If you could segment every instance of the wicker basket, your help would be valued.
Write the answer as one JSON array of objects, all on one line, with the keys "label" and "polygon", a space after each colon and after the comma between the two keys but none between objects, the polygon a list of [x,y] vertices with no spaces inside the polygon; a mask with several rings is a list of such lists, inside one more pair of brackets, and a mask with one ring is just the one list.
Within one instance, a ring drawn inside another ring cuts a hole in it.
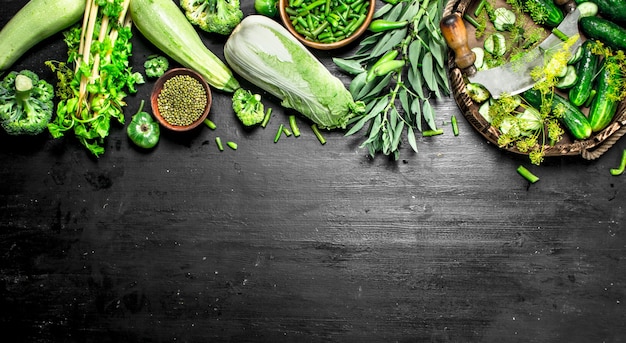
[{"label": "wicker basket", "polygon": [[[554,145],[545,147],[545,156],[564,156],[579,155],[588,160],[597,159],[616,143],[626,132],[626,99],[619,104],[617,111],[611,124],[601,131],[594,134],[586,140],[574,140],[567,135],[560,141]],[[455,65],[453,52],[450,51],[447,68],[451,84],[451,88],[456,102],[468,122],[482,135],[490,142],[498,146],[499,131],[488,123],[478,111],[479,106],[471,100],[465,91],[465,79],[460,69]],[[472,4],[474,0],[450,0],[444,10],[443,16],[457,12],[462,15]],[[506,147],[502,149],[518,154],[525,154],[512,147]]]}]

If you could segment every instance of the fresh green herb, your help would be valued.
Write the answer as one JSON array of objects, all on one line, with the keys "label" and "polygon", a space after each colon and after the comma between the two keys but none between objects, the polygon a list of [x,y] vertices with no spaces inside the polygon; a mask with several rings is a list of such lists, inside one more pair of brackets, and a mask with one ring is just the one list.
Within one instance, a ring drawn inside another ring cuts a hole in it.
[{"label": "fresh green herb", "polygon": [[0,124],[9,135],[37,135],[45,131],[52,117],[54,109],[53,100],[54,94],[54,90],[52,85],[44,80],[39,78],[39,76],[30,70],[23,70],[19,72],[12,71],[5,76],[0,84]]},{"label": "fresh green herb", "polygon": [[[352,56],[342,59],[336,59],[335,63],[345,71],[354,75],[349,88],[354,98],[366,104],[366,112],[351,119],[351,126],[345,135],[352,135],[363,130],[367,137],[360,147],[366,147],[372,157],[379,153],[398,159],[402,139],[405,135],[412,150],[417,151],[415,132],[429,129],[436,130],[435,115],[432,103],[450,93],[445,63],[447,52],[447,47],[438,25],[443,12],[443,2],[431,0],[405,0],[394,5],[386,4],[376,10],[374,17],[391,22],[410,22],[406,27],[374,33],[360,42],[360,47]],[[349,61],[357,61],[362,67],[358,73],[355,68],[348,69],[342,66],[349,65]]]},{"label": "fresh green herb", "polygon": [[522,165],[521,165],[517,167],[517,172],[527,180],[531,183],[536,183],[538,180],[539,182],[539,177],[538,177],[525,167]]},{"label": "fresh green herb", "polygon": [[626,168],[626,148],[623,152],[620,162],[620,163],[619,167],[615,168],[611,168],[610,171],[611,175],[616,176],[621,175],[624,171]]},{"label": "fresh green herb", "polygon": [[72,130],[77,138],[96,158],[104,153],[104,140],[109,134],[111,119],[124,124],[124,110],[126,93],[136,93],[136,85],[144,82],[142,74],[132,72],[129,62],[132,46],[130,40],[132,36],[130,16],[126,16],[130,0],[115,0],[107,1],[89,0],[82,26],[75,26],[63,33],[68,49],[68,62],[76,65],[73,71],[64,62],[46,61],[47,65],[60,76],[56,94],[62,95],[59,100],[55,120],[47,126],[53,138],[61,138],[67,131]]}]

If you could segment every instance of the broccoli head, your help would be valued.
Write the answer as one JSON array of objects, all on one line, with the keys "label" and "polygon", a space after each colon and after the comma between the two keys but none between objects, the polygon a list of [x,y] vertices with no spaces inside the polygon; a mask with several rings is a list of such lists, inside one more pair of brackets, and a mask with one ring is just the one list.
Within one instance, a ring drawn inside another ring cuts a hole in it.
[{"label": "broccoli head", "polygon": [[258,94],[254,94],[249,91],[242,88],[239,88],[234,92],[232,100],[232,107],[239,120],[246,126],[253,126],[259,124],[263,121],[265,115],[263,103],[261,101],[261,96]]},{"label": "broccoli head", "polygon": [[167,58],[163,56],[157,55],[150,55],[144,63],[145,72],[147,77],[153,78],[157,78],[161,76],[168,70],[169,66],[169,62]]},{"label": "broccoli head", "polygon": [[198,26],[205,31],[225,35],[229,35],[240,22],[243,18],[243,13],[240,7],[240,0],[181,0],[180,3],[185,12],[187,19],[193,24]]},{"label": "broccoli head", "polygon": [[41,80],[34,72],[27,70],[23,70],[19,72],[13,71],[6,75],[0,84],[0,124],[9,135],[36,135],[42,133],[46,128],[52,117],[54,107],[53,105],[54,89],[52,85],[44,80]]}]

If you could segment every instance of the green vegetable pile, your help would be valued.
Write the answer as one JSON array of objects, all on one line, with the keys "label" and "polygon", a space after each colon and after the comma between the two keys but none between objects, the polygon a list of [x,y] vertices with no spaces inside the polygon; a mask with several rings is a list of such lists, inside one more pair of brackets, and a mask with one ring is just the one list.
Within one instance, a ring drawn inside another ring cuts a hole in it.
[{"label": "green vegetable pile", "polygon": [[[334,58],[335,63],[341,68],[354,76],[349,88],[355,100],[365,102],[366,112],[352,119],[346,135],[352,135],[365,129],[367,138],[361,146],[366,147],[372,157],[379,152],[398,160],[402,136],[406,136],[409,144],[414,151],[418,151],[416,136],[416,131],[438,130],[433,103],[450,93],[445,63],[447,48],[438,25],[443,12],[443,2],[432,0],[408,0],[395,3],[388,3],[378,9],[374,16],[386,22],[383,27],[379,22],[376,32],[361,41],[359,48],[353,56],[346,58]],[[397,21],[402,25],[392,25]]]},{"label": "green vegetable pile", "polygon": [[0,124],[9,135],[36,135],[41,133],[46,129],[48,124],[52,117],[53,111],[53,103],[54,91],[53,86],[44,80],[40,79],[35,73],[29,70],[23,70],[19,72],[13,71],[6,75],[0,84]]}]

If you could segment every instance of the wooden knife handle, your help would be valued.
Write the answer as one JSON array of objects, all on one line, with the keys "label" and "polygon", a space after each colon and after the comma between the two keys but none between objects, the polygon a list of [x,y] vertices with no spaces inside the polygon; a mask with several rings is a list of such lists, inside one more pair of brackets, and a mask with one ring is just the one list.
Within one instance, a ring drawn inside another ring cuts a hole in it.
[{"label": "wooden knife handle", "polygon": [[453,13],[442,18],[440,22],[440,27],[443,36],[449,48],[453,50],[455,55],[455,64],[467,74],[471,76],[477,71],[474,64],[476,57],[473,51],[469,48],[466,28],[462,18],[458,13]]},{"label": "wooden knife handle", "polygon": [[554,0],[554,3],[558,6],[562,7],[566,13],[572,12],[576,8],[576,4],[574,0]]}]

